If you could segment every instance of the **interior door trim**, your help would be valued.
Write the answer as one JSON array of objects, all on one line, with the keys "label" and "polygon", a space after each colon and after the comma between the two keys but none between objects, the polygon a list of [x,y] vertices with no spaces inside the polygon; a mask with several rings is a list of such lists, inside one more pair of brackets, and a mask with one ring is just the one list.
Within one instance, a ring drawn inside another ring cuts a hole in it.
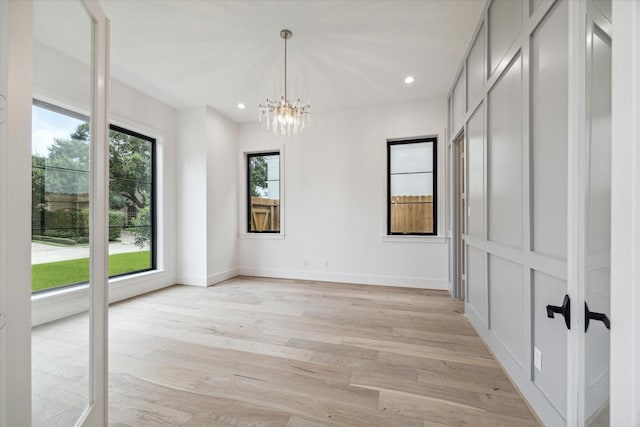
[{"label": "interior door trim", "polygon": [[90,401],[89,405],[78,421],[76,426],[103,426],[108,424],[108,203],[108,189],[109,147],[108,143],[109,127],[109,22],[97,0],[81,0],[93,20],[92,107],[91,145],[90,188],[90,333]]}]

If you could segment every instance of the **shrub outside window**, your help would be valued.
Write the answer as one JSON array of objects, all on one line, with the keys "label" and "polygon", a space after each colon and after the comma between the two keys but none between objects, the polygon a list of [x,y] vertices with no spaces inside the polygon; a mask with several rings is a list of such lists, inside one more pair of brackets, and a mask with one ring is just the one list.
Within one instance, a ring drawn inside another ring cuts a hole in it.
[{"label": "shrub outside window", "polygon": [[[89,280],[89,241],[90,125],[86,116],[34,99],[32,110],[33,117],[32,132],[32,291],[36,292],[85,283]],[[154,172],[155,140],[112,125],[109,138],[110,158],[109,206],[109,277],[155,269],[154,222]]]},{"label": "shrub outside window", "polygon": [[257,153],[247,154],[247,204],[248,208],[247,231],[251,233],[280,233],[280,152],[270,152],[268,153]]},{"label": "shrub outside window", "polygon": [[388,178],[387,217],[387,235],[437,235],[437,196],[436,192],[437,184],[437,157],[436,153],[437,137],[415,139],[387,141]]}]

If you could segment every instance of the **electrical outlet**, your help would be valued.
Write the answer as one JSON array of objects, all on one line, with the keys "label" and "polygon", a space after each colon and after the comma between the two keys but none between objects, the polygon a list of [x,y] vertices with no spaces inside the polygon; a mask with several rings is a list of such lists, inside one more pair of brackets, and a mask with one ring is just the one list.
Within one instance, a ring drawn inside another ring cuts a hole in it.
[{"label": "electrical outlet", "polygon": [[309,260],[310,259],[306,258],[304,260],[304,266],[307,267],[309,266]]},{"label": "electrical outlet", "polygon": [[326,260],[323,260],[323,265],[324,267],[328,267],[329,263],[328,260],[324,259]]},{"label": "electrical outlet", "polygon": [[534,347],[534,365],[540,372],[542,369],[542,354],[540,350],[536,347]]}]

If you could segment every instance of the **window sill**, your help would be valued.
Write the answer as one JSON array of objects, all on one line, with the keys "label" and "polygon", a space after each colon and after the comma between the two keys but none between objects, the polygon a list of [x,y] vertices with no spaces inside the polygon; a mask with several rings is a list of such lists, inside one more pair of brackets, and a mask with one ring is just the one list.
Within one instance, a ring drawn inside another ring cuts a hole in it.
[{"label": "window sill", "polygon": [[85,295],[88,291],[89,287],[89,283],[82,283],[80,284],[52,289],[36,293],[31,295],[31,299],[32,303],[36,303],[52,299],[59,299],[72,298],[78,295]]},{"label": "window sill", "polygon": [[285,240],[285,235],[282,233],[239,233],[239,239],[262,240]]},{"label": "window sill", "polygon": [[[52,299],[57,299],[72,298],[78,295],[84,295],[88,293],[89,287],[89,283],[82,283],[80,284],[57,288],[32,294],[31,298],[32,302],[37,302]],[[136,273],[132,273],[111,278],[108,279],[108,285],[117,285],[121,282],[125,282],[133,280],[139,281],[152,279],[164,274],[163,270],[155,269]]]},{"label": "window sill", "polygon": [[116,285],[116,286],[122,282],[126,282],[133,279],[137,281],[141,281],[148,280],[155,278],[165,273],[163,269],[153,269],[135,273],[131,273],[111,278],[109,278],[109,285]]},{"label": "window sill", "polygon": [[426,236],[404,235],[381,235],[381,243],[418,243],[437,244],[441,244],[446,242],[446,238],[439,236]]},{"label": "window sill", "polygon": [[[80,285],[52,290],[36,294],[31,296],[32,308],[32,326],[35,326],[87,311],[89,309],[90,293],[89,284],[85,283]],[[151,270],[146,272],[136,273],[111,279],[109,279],[109,302],[111,303],[175,284],[175,279],[164,270]]]}]

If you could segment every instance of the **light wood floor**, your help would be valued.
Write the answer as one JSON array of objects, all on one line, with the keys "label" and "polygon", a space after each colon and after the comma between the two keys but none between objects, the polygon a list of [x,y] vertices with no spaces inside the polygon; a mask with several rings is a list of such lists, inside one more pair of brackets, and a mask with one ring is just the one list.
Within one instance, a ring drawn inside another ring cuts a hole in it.
[{"label": "light wood floor", "polygon": [[[245,278],[238,278],[210,288],[176,286],[111,306],[110,315],[110,425],[115,426],[430,426],[538,426],[537,421],[463,315],[463,303],[450,298],[446,292],[383,287]],[[67,332],[74,326],[58,322],[56,326]],[[78,318],[64,321],[82,325]]]}]

